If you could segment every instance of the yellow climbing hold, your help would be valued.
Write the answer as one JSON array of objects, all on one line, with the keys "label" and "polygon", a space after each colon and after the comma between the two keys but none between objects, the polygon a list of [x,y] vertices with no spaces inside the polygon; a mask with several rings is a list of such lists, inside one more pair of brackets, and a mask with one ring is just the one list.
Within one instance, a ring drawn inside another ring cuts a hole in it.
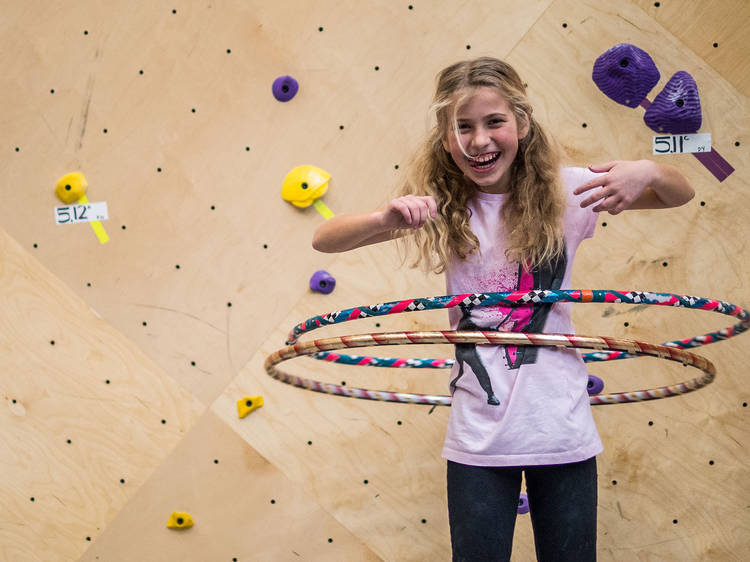
[{"label": "yellow climbing hold", "polygon": [[315,166],[306,165],[296,167],[287,174],[282,185],[282,198],[287,201],[298,207],[308,207],[317,199],[326,193],[331,175],[329,173]]},{"label": "yellow climbing hold", "polygon": [[79,200],[86,195],[88,184],[84,175],[79,172],[74,172],[65,175],[58,180],[55,191],[58,198],[66,204],[71,204]]},{"label": "yellow climbing hold", "polygon": [[[88,183],[84,175],[80,172],[74,172],[65,175],[58,180],[55,190],[57,197],[66,204],[71,204],[75,202],[80,205],[89,205],[86,195]],[[109,241],[109,237],[100,221],[92,221],[90,224],[101,244],[104,244]]]},{"label": "yellow climbing hold", "polygon": [[169,519],[167,523],[167,528],[178,529],[182,529],[194,526],[194,522],[190,514],[183,512],[172,512]]},{"label": "yellow climbing hold", "polygon": [[263,406],[263,396],[247,396],[238,400],[237,403],[238,414],[240,418],[243,418],[253,411]]}]

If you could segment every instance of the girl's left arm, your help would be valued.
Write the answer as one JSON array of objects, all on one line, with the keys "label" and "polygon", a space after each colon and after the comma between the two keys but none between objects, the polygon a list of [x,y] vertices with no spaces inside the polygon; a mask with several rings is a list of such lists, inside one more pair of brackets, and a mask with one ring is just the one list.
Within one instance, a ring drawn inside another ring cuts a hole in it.
[{"label": "girl's left arm", "polygon": [[646,160],[636,161],[614,161],[603,164],[589,166],[590,171],[603,174],[577,187],[574,191],[576,195],[592,190],[597,190],[580,203],[582,208],[596,203],[593,211],[606,211],[613,215],[629,209],[658,209],[682,206],[694,197],[694,190],[684,176],[675,167]]}]

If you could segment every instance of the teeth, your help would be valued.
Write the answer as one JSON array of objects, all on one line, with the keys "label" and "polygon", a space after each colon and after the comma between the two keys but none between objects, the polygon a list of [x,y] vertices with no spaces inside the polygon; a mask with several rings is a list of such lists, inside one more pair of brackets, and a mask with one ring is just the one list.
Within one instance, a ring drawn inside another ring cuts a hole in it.
[{"label": "teeth", "polygon": [[485,163],[490,161],[494,159],[499,153],[497,152],[495,153],[486,154],[484,155],[475,157],[471,157],[471,160],[475,162],[481,163]]}]

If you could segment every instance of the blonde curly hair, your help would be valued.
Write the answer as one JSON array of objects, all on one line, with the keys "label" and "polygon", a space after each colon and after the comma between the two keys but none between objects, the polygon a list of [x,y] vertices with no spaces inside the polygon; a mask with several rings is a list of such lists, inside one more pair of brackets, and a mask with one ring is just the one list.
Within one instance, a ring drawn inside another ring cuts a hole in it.
[{"label": "blonde curly hair", "polygon": [[465,261],[471,254],[480,251],[479,242],[469,226],[468,202],[477,191],[477,186],[463,175],[444,145],[451,133],[459,139],[457,115],[460,106],[480,87],[495,87],[507,101],[521,130],[528,126],[528,134],[519,141],[518,152],[510,170],[510,188],[500,212],[508,237],[506,256],[510,261],[521,263],[528,269],[553,262],[564,250],[562,227],[565,199],[559,175],[560,167],[559,151],[532,116],[532,109],[524,85],[516,71],[507,63],[490,56],[452,64],[438,74],[436,90],[430,110],[436,116],[436,123],[410,161],[405,182],[399,189],[399,195],[432,195],[437,202],[438,216],[423,227],[399,239],[405,254],[417,254],[410,266],[441,273],[453,256]]}]

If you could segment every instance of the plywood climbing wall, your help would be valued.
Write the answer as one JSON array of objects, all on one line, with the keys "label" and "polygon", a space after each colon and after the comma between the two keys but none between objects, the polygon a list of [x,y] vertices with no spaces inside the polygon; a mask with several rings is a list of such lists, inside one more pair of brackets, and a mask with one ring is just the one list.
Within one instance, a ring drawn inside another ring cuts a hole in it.
[{"label": "plywood climbing wall", "polygon": [[[401,181],[410,154],[429,127],[426,112],[437,71],[458,60],[487,54],[511,61],[528,84],[536,115],[555,135],[573,166],[618,159],[659,158],[680,168],[696,189],[696,198],[680,209],[601,216],[594,239],[582,245],[573,275],[576,287],[650,290],[713,297],[748,307],[750,188],[750,54],[745,39],[750,11],[746,2],[517,0],[498,2],[268,2],[228,0],[155,3],[31,1],[4,5],[0,22],[2,127],[3,204],[0,208],[0,560],[449,560],[450,551],[441,447],[448,409],[346,399],[298,390],[267,377],[262,364],[295,324],[314,314],[402,298],[444,294],[443,279],[401,267],[393,245],[385,244],[340,255],[317,254],[310,246],[313,231],[325,219],[312,208],[298,209],[280,199],[281,181],[295,165],[315,164],[333,175],[324,202],[335,213],[364,211],[382,204]],[[603,560],[747,560],[750,556],[750,498],[746,335],[700,349],[719,369],[713,385],[681,398],[594,408],[605,449],[599,457],[599,558]],[[649,51],[662,75],[650,99],[681,69],[696,78],[703,108],[703,131],[736,171],[721,183],[691,154],[653,157],[642,108],[628,109],[607,99],[591,81],[592,64],[602,52],[623,41]],[[578,331],[659,342],[700,334],[731,324],[731,319],[707,312],[590,304],[573,308]],[[361,369],[297,358],[285,370],[338,384],[440,394],[447,392],[447,372]],[[107,203],[104,245],[89,224],[56,225],[54,184],[74,170],[88,178],[88,201]],[[675,383],[687,372],[653,358],[591,366],[610,392]],[[320,336],[387,330],[446,328],[444,311],[363,320],[320,330]],[[529,516],[518,516],[514,560],[534,559]],[[282,74],[298,79],[300,92],[285,104],[274,99],[270,85]],[[332,272],[338,283],[330,295],[311,292],[307,281],[318,268]],[[176,532],[165,526],[172,511],[189,512],[196,525]],[[411,346],[393,354],[449,357],[451,348]],[[236,400],[261,394],[264,406],[239,419]]]}]

